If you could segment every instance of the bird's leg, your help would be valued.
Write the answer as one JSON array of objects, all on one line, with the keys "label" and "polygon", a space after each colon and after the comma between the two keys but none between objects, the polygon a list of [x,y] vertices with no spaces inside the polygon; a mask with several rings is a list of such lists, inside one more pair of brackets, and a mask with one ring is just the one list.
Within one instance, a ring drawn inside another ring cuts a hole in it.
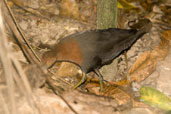
[{"label": "bird's leg", "polygon": [[127,53],[128,52],[124,51],[124,55],[126,64],[126,70],[127,68],[126,72],[127,80],[130,80],[130,77],[128,71],[128,62]]},{"label": "bird's leg", "polygon": [[75,89],[85,82],[86,80],[86,75],[83,71],[83,73],[81,81],[74,86],[73,89]]},{"label": "bird's leg", "polygon": [[95,69],[94,72],[98,75],[100,84],[100,91],[103,91],[104,90],[103,85],[103,77],[99,70],[100,69]]}]

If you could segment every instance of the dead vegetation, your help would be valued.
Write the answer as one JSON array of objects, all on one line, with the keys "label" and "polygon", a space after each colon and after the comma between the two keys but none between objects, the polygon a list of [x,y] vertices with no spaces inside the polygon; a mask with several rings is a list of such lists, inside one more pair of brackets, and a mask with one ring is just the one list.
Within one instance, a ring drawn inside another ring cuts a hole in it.
[{"label": "dead vegetation", "polygon": [[[13,7],[15,15],[16,15],[22,29],[20,31],[15,22],[9,14],[8,7],[1,0],[0,33],[0,102],[0,113],[5,114],[33,114],[31,113],[40,114],[68,114],[72,113],[79,114],[94,114],[98,113],[103,114],[128,114],[132,111],[139,108],[143,108],[144,114],[147,112],[153,113],[158,112],[163,114],[164,110],[155,109],[139,101],[139,94],[132,90],[131,83],[134,82],[141,82],[150,76],[156,69],[160,61],[163,61],[170,52],[170,48],[171,32],[170,27],[166,23],[170,23],[169,18],[168,9],[169,5],[160,5],[161,9],[165,15],[162,15],[162,21],[156,21],[155,26],[160,26],[159,30],[163,29],[163,33],[159,32],[162,36],[160,38],[159,44],[157,44],[150,50],[145,51],[132,65],[129,71],[129,75],[131,76],[131,82],[124,80],[119,81],[109,80],[109,82],[104,82],[105,87],[105,92],[99,92],[99,84],[97,79],[93,73],[90,73],[87,81],[82,87],[77,90],[72,90],[73,85],[81,78],[80,69],[76,66],[69,63],[57,63],[56,66],[58,70],[54,67],[48,71],[42,67],[39,58],[43,50],[38,48],[45,42],[52,44],[58,39],[74,32],[81,31],[88,29],[95,29],[96,11],[96,0],[88,0],[87,2],[79,0],[62,0],[62,2],[55,0],[50,1],[46,0],[40,0],[39,8],[30,0],[26,3],[21,0],[10,1],[8,1],[8,6]],[[39,34],[43,32],[49,33],[42,30],[52,26],[45,23],[51,21],[54,31],[56,31],[54,23],[61,24],[61,26],[57,27],[59,31],[57,33],[51,34],[50,41],[42,35],[42,39],[40,38],[34,39],[37,29],[33,28],[26,23],[22,24],[26,19],[28,22],[27,16],[30,16],[37,21],[32,21],[28,24],[42,28]],[[123,0],[120,3],[122,7],[124,6],[127,13],[132,13],[139,12],[143,9],[130,5],[129,1],[128,3]],[[151,11],[153,6],[157,5],[149,0],[143,0],[147,2],[141,2],[140,5],[146,10]],[[22,50],[22,54],[16,53],[16,50]],[[20,59],[15,55],[18,54],[23,59]],[[124,28],[125,24],[118,24]],[[121,22],[126,19],[119,18]],[[67,20],[65,18],[71,19],[71,23]],[[37,58],[33,53],[38,53]],[[64,26],[64,30],[59,28]],[[122,64],[118,68],[122,69]],[[31,32],[29,28],[34,29]],[[43,6],[48,3],[47,7]],[[69,27],[64,24],[68,23]],[[57,3],[57,7],[53,3]],[[31,37],[28,39],[29,33]],[[119,74],[123,74],[121,70]],[[20,20],[21,13],[23,14]],[[165,31],[166,29],[170,30]]]}]

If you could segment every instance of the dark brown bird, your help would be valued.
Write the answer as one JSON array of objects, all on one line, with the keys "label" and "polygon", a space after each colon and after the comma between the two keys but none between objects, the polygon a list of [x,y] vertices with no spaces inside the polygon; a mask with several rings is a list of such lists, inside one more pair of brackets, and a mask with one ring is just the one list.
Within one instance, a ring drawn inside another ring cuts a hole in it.
[{"label": "dark brown bird", "polygon": [[141,26],[139,30],[131,29],[123,29],[111,28],[103,30],[92,30],[79,33],[76,33],[68,36],[64,38],[57,44],[54,47],[51,51],[47,52],[43,55],[42,62],[47,65],[49,66],[57,60],[67,60],[71,61],[80,65],[83,71],[83,75],[82,79],[74,88],[78,87],[79,86],[86,80],[86,75],[84,74],[94,71],[99,77],[101,88],[102,91],[103,87],[102,80],[102,75],[100,74],[99,69],[100,68],[105,65],[109,64],[119,55],[124,51],[128,49],[142,36],[150,30],[152,25],[150,20],[146,19],[140,21],[145,22],[145,24]]}]

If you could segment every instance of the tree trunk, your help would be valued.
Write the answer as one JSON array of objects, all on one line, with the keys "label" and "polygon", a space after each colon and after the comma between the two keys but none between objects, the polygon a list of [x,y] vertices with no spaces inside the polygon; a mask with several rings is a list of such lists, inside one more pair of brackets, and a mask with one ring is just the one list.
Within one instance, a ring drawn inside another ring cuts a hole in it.
[{"label": "tree trunk", "polygon": [[[98,0],[97,5],[97,29],[103,29],[112,28],[116,28],[117,26],[117,0]],[[109,81],[114,80],[117,75],[118,70],[117,67],[117,59],[115,59],[112,64],[103,66],[100,70],[100,71],[104,77],[103,77],[104,79]]]},{"label": "tree trunk", "polygon": [[115,28],[117,23],[117,0],[98,0],[97,5],[97,29],[104,29],[111,28]]}]

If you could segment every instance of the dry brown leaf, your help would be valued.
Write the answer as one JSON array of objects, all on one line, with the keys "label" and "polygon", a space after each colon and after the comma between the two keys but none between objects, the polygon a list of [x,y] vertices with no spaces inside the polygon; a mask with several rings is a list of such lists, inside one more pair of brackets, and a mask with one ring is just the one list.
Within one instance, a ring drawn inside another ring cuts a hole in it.
[{"label": "dry brown leaf", "polygon": [[138,107],[143,108],[141,107],[145,108],[148,108],[150,106],[142,102],[137,101],[133,99],[132,100],[132,104],[133,108],[140,108]]},{"label": "dry brown leaf", "polygon": [[164,31],[162,34],[161,40],[159,45],[151,52],[151,58],[154,59],[160,60],[164,60],[167,55],[169,52],[170,48],[171,34],[171,30],[166,30],[168,31]]},{"label": "dry brown leaf", "polygon": [[125,92],[126,91],[119,89],[121,88],[117,88],[116,86],[109,86],[104,89],[108,91],[104,92],[106,93],[102,95],[107,96],[109,96],[114,98],[115,100],[116,98],[116,102],[117,101],[119,105],[128,104],[130,101],[131,103],[131,96]]},{"label": "dry brown leaf", "polygon": [[150,57],[152,59],[157,59],[154,61],[157,61],[164,60],[167,55],[169,52],[170,47],[169,44],[168,40],[167,40],[163,38],[161,38],[160,44],[153,50],[152,51]]},{"label": "dry brown leaf", "polygon": [[137,1],[141,4],[140,5],[145,9],[143,10],[150,11],[152,10],[154,5],[158,4],[162,1],[150,0],[141,0]]},{"label": "dry brown leaf", "polygon": [[117,102],[118,105],[121,105],[128,104],[131,100],[132,99],[130,95],[125,92],[124,90],[120,89],[118,85],[114,84],[112,84],[112,82],[108,84],[104,83],[104,91],[100,92],[102,91],[99,91],[100,87],[99,82],[97,79],[93,78],[93,79],[90,80],[94,80],[90,82],[92,83],[87,84],[86,87],[90,93],[95,93],[93,94],[99,95],[106,96],[114,98]]},{"label": "dry brown leaf", "polygon": [[162,37],[159,45],[151,51],[144,52],[136,61],[132,66],[129,71],[129,74],[131,78],[131,81],[136,81],[138,82],[143,80],[149,76],[149,75],[155,71],[157,64],[158,61],[164,60],[167,55],[169,52],[170,48],[171,34],[171,30],[167,30],[169,31],[166,31],[162,33]]},{"label": "dry brown leaf", "polygon": [[23,6],[23,4],[24,6],[23,1],[19,0],[13,0],[10,2],[12,2],[17,5],[19,6]]},{"label": "dry brown leaf", "polygon": [[54,75],[51,76],[51,77],[53,81],[50,83],[61,88],[64,90],[66,90],[70,89],[81,80],[82,76],[82,74],[80,68],[76,65],[72,63],[68,62],[57,62],[53,67],[49,69]]},{"label": "dry brown leaf", "polygon": [[171,41],[171,30],[166,30],[168,31],[164,31],[162,34],[162,36],[163,38],[169,40],[167,41]]},{"label": "dry brown leaf", "polygon": [[87,85],[86,83],[86,88],[100,87],[99,80],[98,78],[91,78],[87,77],[87,82],[86,80]]},{"label": "dry brown leaf", "polygon": [[67,62],[62,62],[57,70],[55,74],[58,76],[62,77],[69,76],[75,76],[79,73],[78,70],[79,70],[78,66],[75,65],[75,64]]},{"label": "dry brown leaf", "polygon": [[60,9],[59,13],[61,17],[66,17],[75,19],[80,21],[89,22],[94,22],[96,19],[96,7],[97,5],[96,0],[90,1],[92,0],[88,1],[84,1],[70,0],[62,0],[61,4],[60,2],[60,7],[59,11]]},{"label": "dry brown leaf", "polygon": [[60,8],[60,16],[67,17],[73,17],[75,19],[79,19],[80,17],[79,7],[77,3],[73,0],[62,0]]},{"label": "dry brown leaf", "polygon": [[130,81],[128,80],[119,80],[121,81],[113,82],[108,82],[111,84],[120,85],[118,86],[129,85],[130,83]]},{"label": "dry brown leaf", "polygon": [[131,81],[136,81],[138,82],[143,80],[151,74],[155,69],[157,64],[156,61],[152,60],[151,57],[151,53],[152,52],[148,51],[146,52],[140,56],[132,66],[129,71],[129,76],[130,74]]},{"label": "dry brown leaf", "polygon": [[15,4],[11,1],[8,1],[8,6],[11,7]]},{"label": "dry brown leaf", "polygon": [[169,25],[171,25],[171,19],[170,21],[171,15],[170,14],[171,10],[171,6],[169,5],[168,5],[162,4],[164,5],[160,5],[160,7],[161,11],[165,14],[162,16],[162,21],[168,24]]}]

